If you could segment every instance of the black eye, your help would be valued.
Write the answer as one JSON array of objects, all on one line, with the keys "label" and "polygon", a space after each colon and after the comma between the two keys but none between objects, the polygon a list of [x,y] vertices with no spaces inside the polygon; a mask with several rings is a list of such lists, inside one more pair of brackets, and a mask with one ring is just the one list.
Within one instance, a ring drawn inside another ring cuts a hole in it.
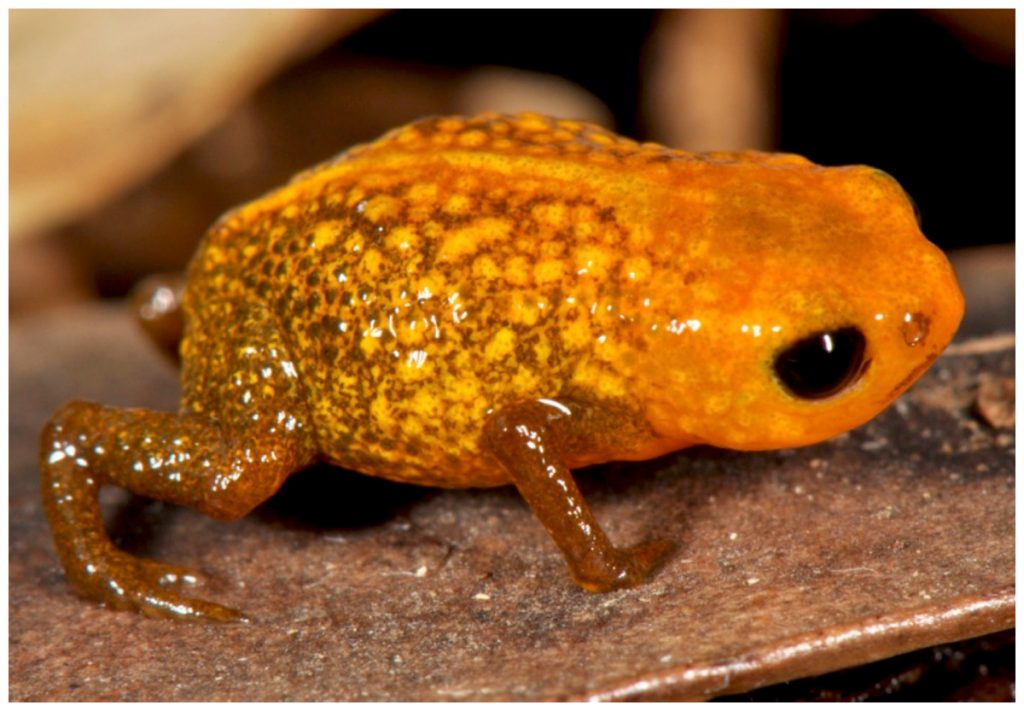
[{"label": "black eye", "polygon": [[854,327],[845,327],[839,329],[817,333],[796,342],[784,349],[775,359],[774,368],[776,375],[786,388],[795,396],[806,399],[821,399],[835,394],[851,384],[863,370],[866,340],[860,330]]}]

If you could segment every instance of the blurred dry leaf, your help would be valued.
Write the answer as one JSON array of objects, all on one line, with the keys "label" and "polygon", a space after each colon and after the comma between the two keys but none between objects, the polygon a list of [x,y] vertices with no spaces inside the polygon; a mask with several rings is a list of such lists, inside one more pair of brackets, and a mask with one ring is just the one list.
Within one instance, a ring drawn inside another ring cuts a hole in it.
[{"label": "blurred dry leaf", "polygon": [[153,172],[185,145],[212,126],[251,91],[290,60],[320,48],[326,42],[363,24],[380,11],[178,10],[12,10],[10,17],[10,231],[13,239],[71,220]]},{"label": "blurred dry leaf", "polygon": [[615,128],[611,110],[598,98],[577,84],[555,75],[494,66],[484,66],[472,70],[461,81],[455,100],[455,112],[463,114],[474,114],[486,111],[496,111],[502,113],[515,113],[523,111],[532,111],[549,115],[590,121],[609,128]]},{"label": "blurred dry leaf", "polygon": [[959,330],[960,335],[977,335],[1014,330],[1015,292],[1014,286],[1015,263],[1015,245],[1011,243],[955,250],[950,256],[965,297],[966,309],[964,319]]},{"label": "blurred dry leaf", "polygon": [[979,379],[976,407],[979,415],[992,427],[1008,430],[1013,429],[1015,422],[1015,380],[1011,377],[1000,377],[985,372]]},{"label": "blurred dry leaf", "polygon": [[782,29],[781,12],[774,10],[702,10],[692,9],[667,12],[654,35],[649,55],[651,89],[645,95],[645,112],[651,121],[652,137],[657,141],[691,150],[769,149],[773,141],[776,121],[777,65]]},{"label": "blurred dry leaf", "polygon": [[936,20],[958,36],[975,55],[989,62],[1013,64],[1015,48],[1015,9],[932,9],[927,12]]}]

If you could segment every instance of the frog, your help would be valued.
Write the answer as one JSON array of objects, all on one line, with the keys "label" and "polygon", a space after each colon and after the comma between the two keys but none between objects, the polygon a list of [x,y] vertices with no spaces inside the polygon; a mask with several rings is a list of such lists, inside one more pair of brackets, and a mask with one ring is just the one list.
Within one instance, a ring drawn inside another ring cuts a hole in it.
[{"label": "frog", "polygon": [[591,465],[651,459],[697,445],[752,451],[808,446],[858,427],[882,411],[919,378],[953,338],[963,313],[963,297],[947,256],[922,234],[914,203],[890,174],[861,164],[826,168],[796,154],[753,151],[690,152],[626,138],[592,123],[535,114],[487,114],[419,119],[299,174],[285,185],[226,213],[205,233],[186,271],[181,304],[181,404],[177,413],[73,401],[56,410],[41,433],[40,465],[44,509],[66,577],[79,595],[153,617],[221,622],[253,620],[239,610],[191,594],[194,571],[128,554],[111,543],[103,524],[97,492],[108,485],[224,520],[239,519],[273,496],[289,476],[318,462],[409,484],[447,488],[514,486],[559,549],[578,588],[598,593],[640,585],[669,560],[676,544],[654,534],[628,546],[611,542],[581,494],[572,471]]}]

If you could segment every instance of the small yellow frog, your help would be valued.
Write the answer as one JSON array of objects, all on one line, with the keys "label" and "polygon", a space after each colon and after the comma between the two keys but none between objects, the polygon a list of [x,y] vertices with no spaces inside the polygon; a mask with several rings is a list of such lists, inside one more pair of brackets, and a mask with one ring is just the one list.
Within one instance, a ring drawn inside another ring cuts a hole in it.
[{"label": "small yellow frog", "polygon": [[56,411],[42,434],[41,459],[44,506],[67,577],[81,594],[156,617],[245,620],[237,610],[182,595],[179,584],[193,579],[180,569],[136,558],[113,547],[105,532],[96,495],[105,483],[225,519],[239,518],[273,495],[289,475],[319,460],[388,479],[442,487],[485,487],[514,483],[563,552],[575,582],[593,592],[638,584],[662,561],[672,545],[655,539],[624,549],[609,542],[581,497],[570,470],[597,462],[646,459],[696,444],[751,450],[806,445],[858,426],[878,413],[920,376],[954,336],[964,307],[951,264],[920,232],[911,201],[888,174],[863,166],[824,168],[795,155],[751,152],[695,154],[628,140],[591,124],[534,115],[487,115],[420,120],[300,175],[287,185],[222,217],[207,233],[189,268],[183,304],[182,405],[177,414],[73,402]]}]

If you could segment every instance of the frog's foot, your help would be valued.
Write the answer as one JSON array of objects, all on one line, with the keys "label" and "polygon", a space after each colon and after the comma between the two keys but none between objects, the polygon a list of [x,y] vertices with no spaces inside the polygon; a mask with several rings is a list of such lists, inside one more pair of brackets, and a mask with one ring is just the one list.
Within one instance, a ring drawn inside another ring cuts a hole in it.
[{"label": "frog's foot", "polygon": [[605,438],[603,429],[593,430],[593,423],[602,421],[601,413],[588,412],[585,405],[564,400],[553,409],[550,400],[519,403],[507,407],[492,416],[485,428],[484,445],[503,464],[522,495],[563,553],[573,578],[583,588],[592,592],[602,592],[634,586],[642,582],[659,566],[675,546],[662,540],[649,540],[630,548],[619,548],[613,545],[599,526],[581,494],[565,462],[575,449],[584,449],[591,444],[590,437]]},{"label": "frog's foot", "polygon": [[139,558],[110,547],[101,557],[89,557],[89,561],[67,568],[68,577],[79,594],[102,602],[114,609],[137,611],[150,617],[215,622],[249,622],[250,618],[240,611],[215,603],[182,595],[178,591],[182,586],[194,584],[200,576],[188,569]]},{"label": "frog's foot", "polygon": [[42,499],[59,557],[68,576],[81,593],[117,608],[135,610],[154,617],[216,621],[241,621],[246,616],[227,607],[182,595],[180,589],[197,578],[187,570],[136,558],[114,546],[107,535],[98,498],[101,485],[115,485],[153,499],[195,508],[203,513],[225,519],[240,517],[274,493],[288,474],[303,465],[306,455],[288,436],[262,437],[258,430],[226,427],[223,422],[201,416],[105,407],[91,403],[73,402],[59,409],[44,429],[41,446]]},{"label": "frog's foot", "polygon": [[610,548],[602,558],[595,558],[580,565],[570,565],[570,570],[577,584],[591,592],[600,593],[635,586],[645,581],[666,559],[677,547],[677,543],[662,539],[651,539],[626,549]]}]

